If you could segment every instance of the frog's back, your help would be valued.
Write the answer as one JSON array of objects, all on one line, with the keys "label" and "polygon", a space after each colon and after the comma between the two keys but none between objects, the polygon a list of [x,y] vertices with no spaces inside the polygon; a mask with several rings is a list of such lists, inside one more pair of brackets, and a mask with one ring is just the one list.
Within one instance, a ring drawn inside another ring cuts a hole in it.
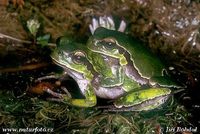
[{"label": "frog's back", "polygon": [[128,52],[135,67],[139,69],[142,76],[149,78],[153,76],[161,76],[163,75],[164,65],[159,58],[154,55],[142,42],[127,35],[121,32],[106,29],[101,27],[96,30],[94,36],[99,39],[108,38],[108,37],[115,38],[120,46]]}]

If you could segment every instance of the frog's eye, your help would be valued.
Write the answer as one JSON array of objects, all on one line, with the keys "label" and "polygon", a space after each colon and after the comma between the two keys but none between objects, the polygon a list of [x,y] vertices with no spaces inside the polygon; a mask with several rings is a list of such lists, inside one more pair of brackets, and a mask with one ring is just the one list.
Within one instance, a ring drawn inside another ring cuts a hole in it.
[{"label": "frog's eye", "polygon": [[105,48],[103,49],[111,50],[115,48],[116,44],[116,40],[112,38],[107,38],[103,39],[101,43],[104,45],[101,45]]},{"label": "frog's eye", "polygon": [[111,42],[109,42],[102,41],[98,43],[98,47],[102,48],[103,50],[108,51],[113,50],[115,47],[114,48],[115,44]]},{"label": "frog's eye", "polygon": [[72,61],[73,59],[74,63],[79,64],[85,63],[84,62],[86,58],[86,56],[83,52],[77,51],[79,52],[75,52],[72,58]]}]

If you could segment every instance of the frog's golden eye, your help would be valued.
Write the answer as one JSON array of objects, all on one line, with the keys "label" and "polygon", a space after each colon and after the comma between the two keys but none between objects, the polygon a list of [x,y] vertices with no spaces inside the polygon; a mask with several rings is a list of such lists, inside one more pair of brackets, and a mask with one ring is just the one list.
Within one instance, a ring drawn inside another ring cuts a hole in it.
[{"label": "frog's golden eye", "polygon": [[86,57],[85,53],[78,51],[76,52],[75,52],[72,58],[75,63],[78,64],[84,63],[84,62],[86,58]]},{"label": "frog's golden eye", "polygon": [[78,57],[78,56],[81,57],[86,57],[85,53],[81,52],[82,51],[78,51],[73,54]]},{"label": "frog's golden eye", "polygon": [[116,43],[117,43],[115,39],[113,38],[103,38],[105,39],[101,40],[101,46],[104,50],[108,50],[108,51],[112,50],[116,48]]}]

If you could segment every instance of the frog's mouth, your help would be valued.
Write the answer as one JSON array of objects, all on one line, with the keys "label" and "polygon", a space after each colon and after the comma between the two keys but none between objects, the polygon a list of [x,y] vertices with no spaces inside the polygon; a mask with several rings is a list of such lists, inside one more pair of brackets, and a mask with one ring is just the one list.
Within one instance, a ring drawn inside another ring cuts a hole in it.
[{"label": "frog's mouth", "polygon": [[71,61],[71,65],[69,61],[68,63],[68,59],[67,61],[62,55],[59,55],[59,51],[57,50],[56,50],[51,54],[51,58],[52,58],[54,63],[66,69],[67,68],[71,69],[72,70],[76,71],[72,66],[73,63]]},{"label": "frog's mouth", "polygon": [[84,79],[84,75],[80,72],[74,70],[70,68],[69,68],[66,66],[62,64],[57,62],[57,60],[53,59],[53,61],[56,65],[57,64],[63,68],[64,68],[64,69],[67,74],[68,75],[74,79],[75,81],[79,80]]},{"label": "frog's mouth", "polygon": [[[92,64],[88,61],[81,65],[78,65],[72,62],[71,63],[68,61],[73,60],[69,58],[68,60],[64,59],[64,57],[63,56],[58,54],[58,51],[56,51],[51,54],[51,57],[54,63],[62,67],[67,73],[68,74],[75,79],[91,79],[89,78],[93,76],[90,74],[96,74],[96,73],[93,67],[92,68]],[[87,76],[85,75],[88,74]]]},{"label": "frog's mouth", "polygon": [[[59,61],[59,57],[58,50],[54,50],[53,54],[52,52],[50,56],[53,60],[53,61]],[[58,62],[56,62],[56,63],[57,63]]]}]

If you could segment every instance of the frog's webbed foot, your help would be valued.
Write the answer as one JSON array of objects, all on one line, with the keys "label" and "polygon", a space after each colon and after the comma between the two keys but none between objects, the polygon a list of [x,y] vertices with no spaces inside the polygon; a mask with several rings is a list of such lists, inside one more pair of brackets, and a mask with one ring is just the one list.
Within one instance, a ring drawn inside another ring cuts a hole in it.
[{"label": "frog's webbed foot", "polygon": [[52,95],[54,98],[48,98],[48,100],[61,102],[65,102],[71,99],[72,97],[68,90],[64,87],[61,87],[61,89],[66,93],[64,94],[58,93],[48,89],[47,88],[46,92]]},{"label": "frog's webbed foot", "polygon": [[117,28],[116,29],[115,24],[112,17],[106,16],[102,16],[104,17],[99,17],[99,19],[93,18],[92,20],[92,24],[89,25],[90,31],[92,34],[93,34],[95,30],[99,27],[103,27],[111,30],[117,30],[121,32],[124,32],[126,28],[126,24],[124,20],[121,21],[119,27]]},{"label": "frog's webbed foot", "polygon": [[46,91],[53,96],[55,97],[53,98],[48,98],[48,100],[60,102],[62,102],[72,106],[83,107],[94,107],[92,106],[96,105],[96,96],[93,95],[93,92],[92,92],[88,90],[85,97],[87,98],[83,99],[80,99],[72,98],[71,94],[68,91],[65,87],[61,87],[61,89],[65,92],[64,94],[58,93],[52,91],[48,92],[50,91]]}]

